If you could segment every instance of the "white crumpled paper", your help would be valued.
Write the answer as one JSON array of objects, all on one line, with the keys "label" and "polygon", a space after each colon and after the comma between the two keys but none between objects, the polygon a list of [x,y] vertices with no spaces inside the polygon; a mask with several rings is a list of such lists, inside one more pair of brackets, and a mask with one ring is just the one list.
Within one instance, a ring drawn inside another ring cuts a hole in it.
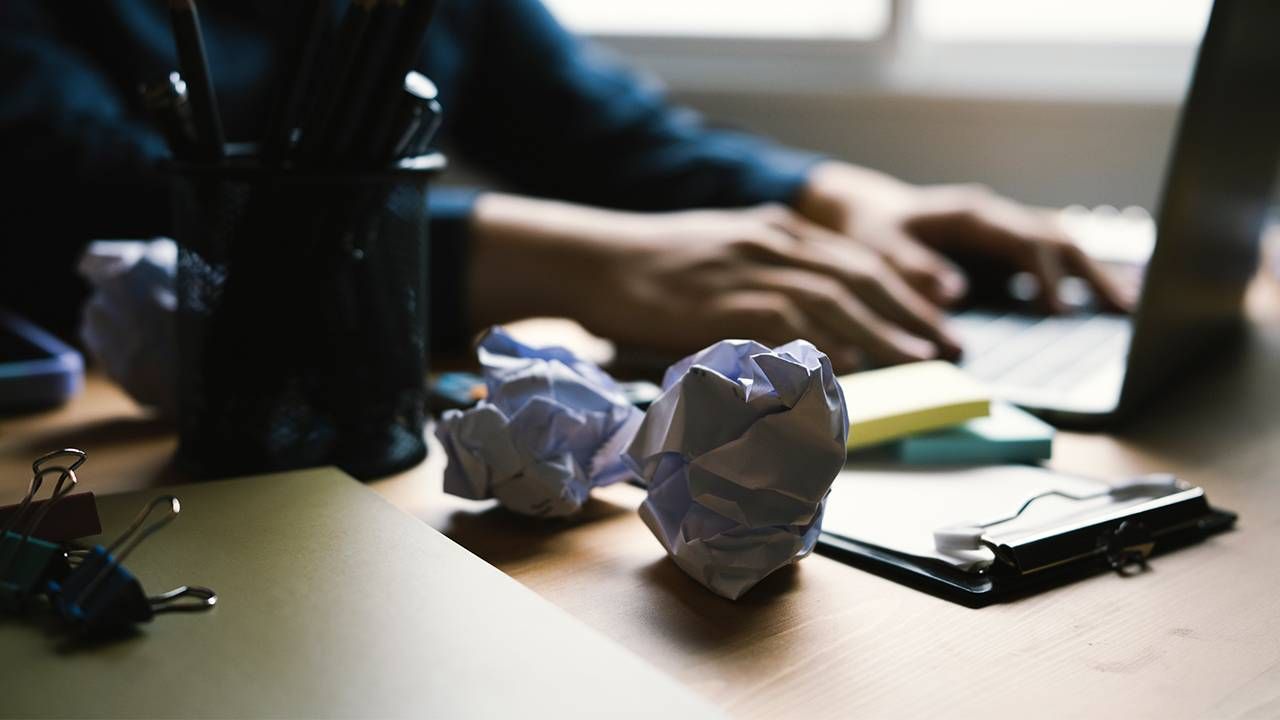
[{"label": "white crumpled paper", "polygon": [[628,478],[630,474],[619,455],[641,421],[642,413],[628,402],[614,380],[596,366],[559,347],[534,348],[521,344],[500,328],[490,329],[477,348],[488,391],[488,399],[465,411],[446,410],[435,430],[449,457],[444,480],[445,492],[471,499],[497,498],[504,507],[525,515],[554,517],[567,516],[581,509],[592,488]]},{"label": "white crumpled paper", "polygon": [[806,341],[798,340],[772,349],[751,341],[726,339],[670,367],[664,378],[662,396],[652,404],[624,457],[648,485],[648,493],[639,514],[680,568],[717,594],[734,600],[774,571],[809,554],[817,541],[828,490],[844,463],[849,422],[844,398],[828,357]]},{"label": "white crumpled paper", "polygon": [[104,240],[91,242],[79,261],[79,272],[92,286],[92,293],[84,308],[80,334],[87,348],[98,364],[140,404],[155,408],[162,416],[175,417],[177,404],[176,287],[177,247],[172,239],[162,238],[149,241],[123,240]]}]

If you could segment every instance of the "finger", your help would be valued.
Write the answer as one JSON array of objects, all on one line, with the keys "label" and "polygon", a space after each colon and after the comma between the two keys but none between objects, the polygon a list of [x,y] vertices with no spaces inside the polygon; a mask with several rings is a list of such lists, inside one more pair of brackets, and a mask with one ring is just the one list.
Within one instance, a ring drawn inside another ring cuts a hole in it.
[{"label": "finger", "polygon": [[[762,224],[754,223],[741,229],[740,237],[729,245],[730,251],[740,259],[752,263],[771,265],[776,264],[793,264],[796,260],[796,249],[800,243],[799,237],[790,225],[774,219],[768,220]],[[778,214],[772,213],[767,207],[753,211],[756,215],[777,218]]]},{"label": "finger", "polygon": [[1117,281],[1107,273],[1106,269],[1090,257],[1078,245],[1070,244],[1064,248],[1063,257],[1067,268],[1075,275],[1084,279],[1091,287],[1108,309],[1126,313],[1132,312],[1136,299],[1133,294],[1123,289]]},{"label": "finger", "polygon": [[1044,310],[1052,314],[1061,314],[1067,310],[1059,295],[1060,284],[1065,274],[1063,267],[1061,247],[1055,243],[1033,241],[1027,245],[1030,258],[1027,269],[1035,276],[1039,284],[1039,301]]},{"label": "finger", "polygon": [[806,339],[831,358],[834,369],[840,373],[852,372],[865,364],[865,359],[860,351],[823,326],[814,323],[785,293],[768,290],[740,290],[722,294],[712,301],[709,313],[717,335],[712,341],[719,339],[723,336],[750,339],[769,345],[778,345],[797,339]]},{"label": "finger", "polygon": [[869,251],[862,250],[847,239],[819,226],[802,220],[794,228],[800,238],[809,242],[796,246],[797,266],[822,274],[833,275],[846,285],[858,299],[883,318],[937,344],[943,356],[954,359],[961,354],[961,341],[947,329],[944,317],[937,307],[902,278],[894,268]]},{"label": "finger", "polygon": [[947,326],[946,319],[938,309],[916,291],[901,277],[890,273],[878,278],[877,282],[868,283],[864,292],[858,296],[881,316],[915,334],[933,341],[938,347],[943,357],[954,360],[959,358],[962,353],[962,342]]},{"label": "finger", "polygon": [[977,237],[985,241],[993,228],[1004,235],[1021,238],[1053,237],[1057,234],[1054,222],[1044,213],[1031,209],[981,186],[961,185],[934,187],[925,193],[919,211],[911,223],[911,231],[920,230],[924,241],[929,245],[958,243],[962,246],[974,247],[968,241]]},{"label": "finger", "polygon": [[1002,257],[1013,262],[1018,269],[1030,272],[1040,285],[1039,302],[1045,311],[1056,314],[1067,310],[1057,293],[1064,274],[1064,248],[1070,244],[1055,233],[1042,217],[1012,202],[986,191],[975,191],[961,188],[939,196],[954,205],[916,221],[921,231],[935,242],[945,243],[956,249],[982,252],[997,258]]},{"label": "finger", "polygon": [[884,319],[857,298],[839,281],[825,274],[790,268],[766,268],[758,271],[750,282],[760,289],[784,294],[805,316],[805,324],[809,327],[825,329],[846,346],[864,351],[875,361],[882,364],[893,364],[937,358],[940,350],[932,341],[912,334],[905,329]]},{"label": "finger", "polygon": [[771,227],[793,238],[798,238],[798,224],[802,218],[797,212],[783,205],[770,203],[751,208],[748,212],[751,216]]},{"label": "finger", "polygon": [[[768,266],[806,271],[801,281],[784,273],[777,276],[792,279],[770,281],[756,288],[781,292],[803,301],[805,310],[818,311],[829,329],[832,318],[839,318],[840,326],[833,329],[865,349],[880,363],[899,363],[944,356],[955,358],[960,355],[960,342],[947,331],[936,308],[902,281],[876,254],[858,248],[849,241],[780,207],[762,207],[753,211],[765,224],[765,231],[746,234],[735,250],[745,259],[767,267],[758,270],[762,277],[769,276]],[[845,284],[846,288],[830,288],[834,281]]]},{"label": "finger", "polygon": [[[962,299],[968,290],[968,282],[963,272],[943,256],[920,243],[909,234],[894,230],[880,230],[866,232],[865,244],[872,248],[900,274],[915,291],[937,305],[951,305]],[[819,236],[836,240],[840,245],[855,247],[851,239],[794,212],[772,206],[757,209],[758,215],[773,227],[783,231],[788,237],[799,240],[807,236]]]},{"label": "finger", "polygon": [[852,346],[864,352],[877,364],[891,365],[933,359],[941,355],[941,348],[931,340],[911,333],[902,327],[884,319],[840,285],[827,286],[811,278],[790,288],[797,298],[799,305],[817,325],[826,327]]},{"label": "finger", "polygon": [[915,290],[939,305],[950,306],[963,299],[968,290],[967,278],[961,270],[939,253],[923,245],[907,233],[892,232],[891,237],[875,244],[884,257],[904,278]]}]

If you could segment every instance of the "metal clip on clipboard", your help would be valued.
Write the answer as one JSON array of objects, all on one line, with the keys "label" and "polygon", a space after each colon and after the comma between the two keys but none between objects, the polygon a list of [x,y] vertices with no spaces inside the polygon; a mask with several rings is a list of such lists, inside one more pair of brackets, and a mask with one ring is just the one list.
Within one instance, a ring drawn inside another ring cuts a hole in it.
[{"label": "metal clip on clipboard", "polygon": [[1135,566],[1143,567],[1159,543],[1182,532],[1201,529],[1205,519],[1214,516],[1202,488],[1185,486],[1180,489],[1139,505],[1105,513],[1089,521],[1083,521],[994,545],[993,551],[999,563],[1020,575],[1028,575],[1064,565],[1096,559],[1102,560],[1108,568],[1127,573]]},{"label": "metal clip on clipboard", "polygon": [[[1080,495],[1051,490],[1029,497],[1014,514],[993,521],[945,526],[934,531],[933,540],[939,551],[970,551],[985,547],[994,557],[989,563],[967,569],[937,559],[895,550],[824,529],[819,545],[819,552],[924,591],[975,608],[1060,585],[1083,576],[1112,570],[1128,576],[1143,571],[1150,557],[1195,542],[1215,532],[1230,528],[1237,516],[1210,506],[1204,490],[1167,475],[1137,477],[1096,493]],[[1130,502],[1115,508],[1089,512],[1071,520],[1001,535],[997,528],[1016,519],[1040,499],[1054,495],[1071,500],[1094,500],[1105,496]]]}]

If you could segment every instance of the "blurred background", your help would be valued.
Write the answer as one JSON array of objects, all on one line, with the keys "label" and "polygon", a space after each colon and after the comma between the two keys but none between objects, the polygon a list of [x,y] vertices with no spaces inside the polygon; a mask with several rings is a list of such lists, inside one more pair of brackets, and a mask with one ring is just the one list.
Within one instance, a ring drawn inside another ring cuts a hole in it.
[{"label": "blurred background", "polygon": [[626,56],[664,81],[675,98],[719,122],[765,133],[785,142],[822,151],[924,183],[978,180],[1021,200],[1048,205],[1155,205],[1180,104],[1211,5],[1210,0],[789,0],[649,0],[645,2],[603,3],[598,0],[544,0],[565,24]]}]

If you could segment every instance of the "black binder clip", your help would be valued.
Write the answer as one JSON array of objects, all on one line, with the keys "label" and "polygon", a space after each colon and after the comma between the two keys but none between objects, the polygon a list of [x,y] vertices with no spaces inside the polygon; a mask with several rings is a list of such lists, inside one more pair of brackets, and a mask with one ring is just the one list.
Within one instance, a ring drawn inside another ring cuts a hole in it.
[{"label": "black binder clip", "polygon": [[[100,534],[101,528],[95,497],[91,491],[64,495],[46,500],[36,500],[33,494],[17,504],[0,507],[0,526],[10,528],[28,513],[40,513],[41,522],[30,528],[32,537],[55,543]],[[75,473],[87,460],[87,454],[80,449],[68,448],[44,454],[32,463],[33,476],[40,476],[47,466],[53,471],[51,464],[54,460],[72,459],[72,464],[60,469]]]},{"label": "black binder clip", "polygon": [[[156,614],[164,612],[208,610],[217,603],[216,593],[208,588],[183,586],[157,596],[149,597],[144,593],[140,582],[121,564],[140,543],[176,518],[181,509],[180,501],[174,496],[160,496],[145,506],[127,530],[108,547],[94,546],[78,566],[62,581],[49,583],[49,594],[58,613],[82,636],[117,632],[138,623],[150,621]],[[144,527],[148,517],[158,507],[167,507],[166,515]]]},{"label": "black binder clip", "polygon": [[[17,612],[24,607],[29,598],[43,590],[49,582],[59,580],[68,573],[67,554],[59,545],[32,536],[48,514],[78,483],[75,471],[86,459],[85,453],[77,450],[62,450],[42,456],[33,463],[33,476],[28,492],[20,505],[7,519],[0,534],[0,608],[7,612]],[[46,475],[59,474],[58,480],[50,497],[33,512],[29,512]],[[69,465],[46,465],[52,461],[65,456],[77,458]],[[21,522],[23,529],[21,533],[14,531]],[[32,519],[22,523],[29,513]]]}]

